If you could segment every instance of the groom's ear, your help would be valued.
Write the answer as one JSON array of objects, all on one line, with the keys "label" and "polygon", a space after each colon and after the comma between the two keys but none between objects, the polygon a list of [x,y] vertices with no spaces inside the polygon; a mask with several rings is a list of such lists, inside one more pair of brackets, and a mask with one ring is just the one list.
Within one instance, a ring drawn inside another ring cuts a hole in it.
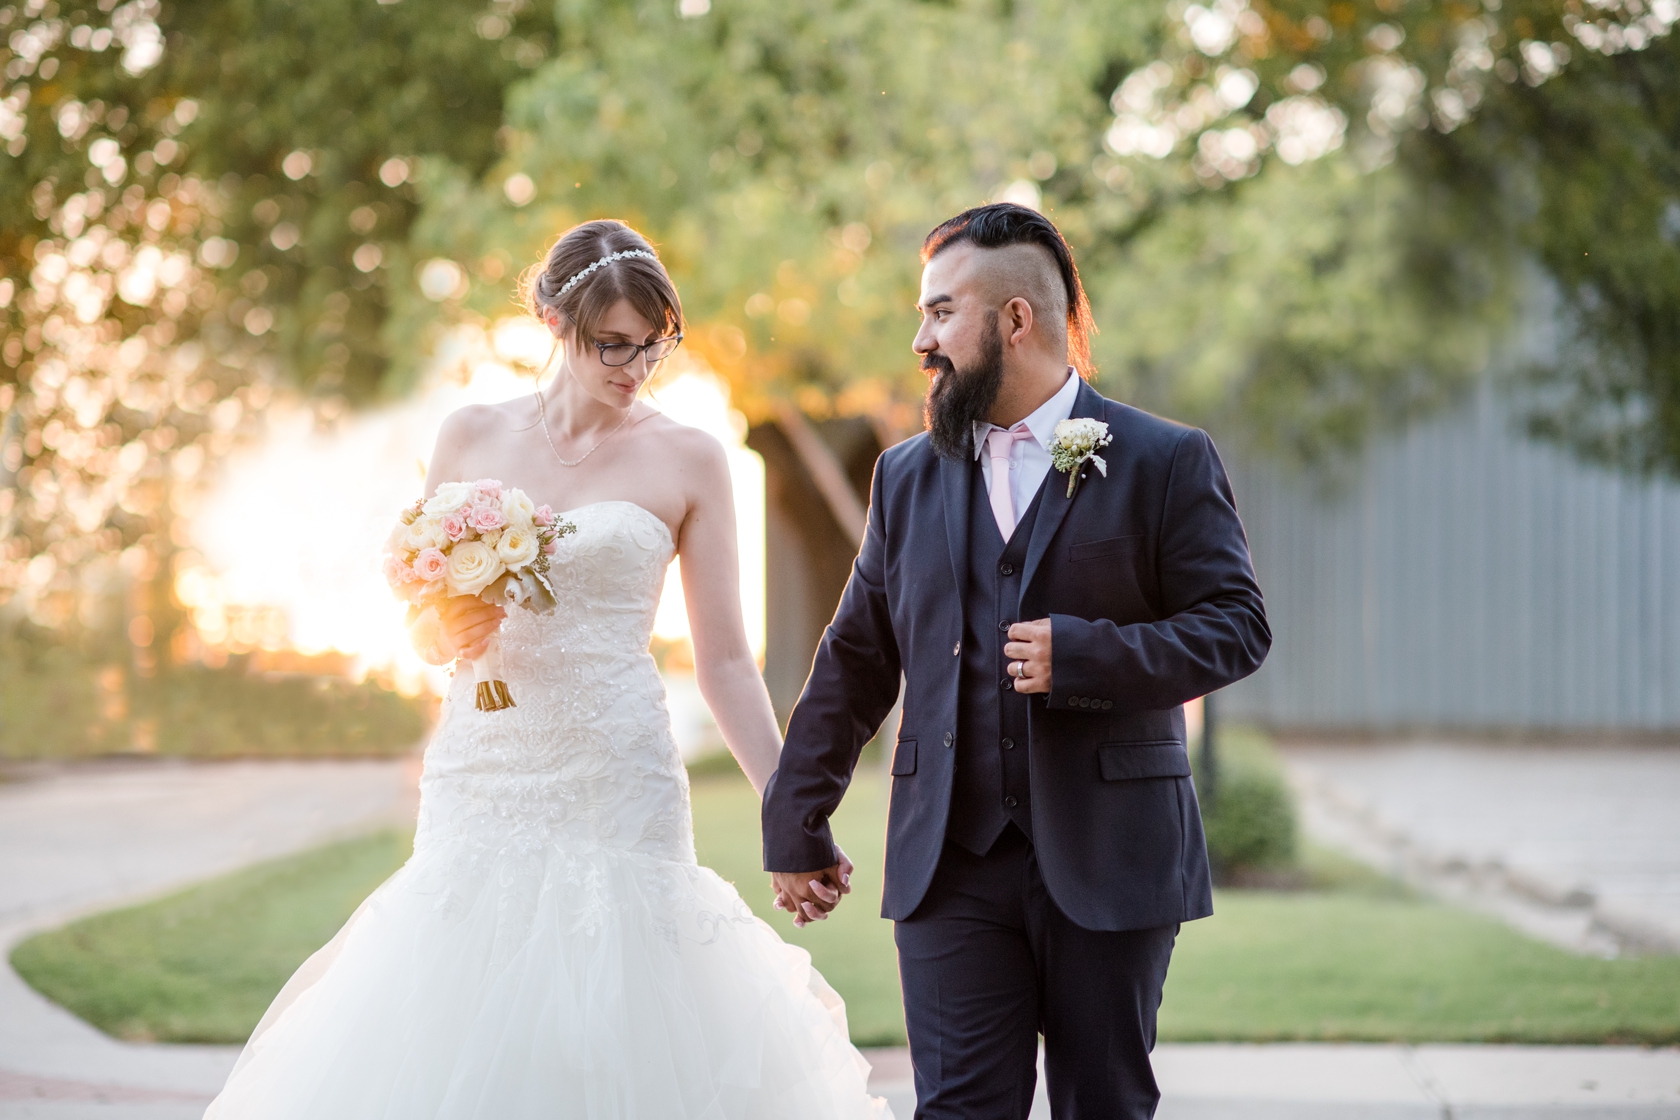
[{"label": "groom's ear", "polygon": [[1035,315],[1030,303],[1025,297],[1017,296],[1008,301],[999,313],[1000,331],[1006,343],[1011,346],[1019,346],[1025,343],[1031,338],[1035,324]]}]

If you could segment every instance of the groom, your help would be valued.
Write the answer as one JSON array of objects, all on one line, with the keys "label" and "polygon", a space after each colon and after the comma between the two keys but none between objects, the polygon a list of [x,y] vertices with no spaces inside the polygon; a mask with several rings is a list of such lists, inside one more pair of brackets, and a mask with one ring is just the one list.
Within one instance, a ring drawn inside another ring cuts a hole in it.
[{"label": "groom", "polygon": [[[1180,705],[1254,672],[1271,639],[1230,486],[1208,435],[1101,397],[1068,364],[1088,369],[1089,308],[1068,246],[1050,220],[1022,206],[996,204],[963,212],[926,237],[916,352],[930,377],[926,432],[883,453],[874,474],[866,535],[840,605],[822,640],[762,806],[765,857],[781,904],[802,921],[823,918],[847,889],[829,827],[863,745],[875,734],[907,680],[894,757],[882,911],[895,925],[920,1120],[1023,1120],[1033,1097],[1038,1036],[1043,1035],[1049,1096],[1057,1120],[1151,1118],[1159,1097],[1149,1061],[1161,993],[1179,923],[1211,914],[1211,884]],[[1095,452],[1107,469],[1058,443],[1056,424],[1071,417],[1093,420],[1112,442]]]}]

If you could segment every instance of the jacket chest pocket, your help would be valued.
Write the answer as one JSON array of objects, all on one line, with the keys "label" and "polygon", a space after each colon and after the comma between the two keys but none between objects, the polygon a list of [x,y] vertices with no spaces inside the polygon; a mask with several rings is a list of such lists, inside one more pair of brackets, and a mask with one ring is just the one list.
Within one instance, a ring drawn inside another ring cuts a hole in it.
[{"label": "jacket chest pocket", "polygon": [[897,742],[892,761],[891,774],[895,776],[907,776],[915,773],[917,764],[917,739],[902,739]]},{"label": "jacket chest pocket", "polygon": [[1080,562],[1133,554],[1141,546],[1144,539],[1144,534],[1129,534],[1118,536],[1074,543],[1069,547],[1068,556],[1070,562]]}]

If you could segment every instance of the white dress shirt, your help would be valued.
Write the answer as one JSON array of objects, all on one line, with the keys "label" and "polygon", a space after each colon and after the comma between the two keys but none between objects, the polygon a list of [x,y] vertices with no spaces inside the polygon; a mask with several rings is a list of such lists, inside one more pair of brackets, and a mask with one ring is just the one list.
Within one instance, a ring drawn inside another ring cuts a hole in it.
[{"label": "white dress shirt", "polygon": [[[1067,379],[1061,388],[1023,421],[1033,438],[1014,442],[1010,460],[1010,489],[1017,521],[1023,516],[1051,468],[1050,444],[1056,424],[1069,418],[1079,390],[1080,378],[1069,366]],[[992,460],[985,452],[987,435],[997,426],[985,421],[976,421],[973,426],[974,455],[980,459],[986,489],[991,487]]]}]

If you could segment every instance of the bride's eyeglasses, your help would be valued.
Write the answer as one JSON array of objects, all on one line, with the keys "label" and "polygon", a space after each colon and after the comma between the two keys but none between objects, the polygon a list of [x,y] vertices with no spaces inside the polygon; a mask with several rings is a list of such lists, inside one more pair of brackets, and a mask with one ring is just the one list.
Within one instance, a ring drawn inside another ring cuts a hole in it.
[{"label": "bride's eyeglasses", "polygon": [[602,364],[611,367],[620,367],[628,365],[640,354],[645,354],[648,364],[654,364],[670,356],[680,344],[684,336],[679,334],[659,338],[645,344],[595,342]]}]

